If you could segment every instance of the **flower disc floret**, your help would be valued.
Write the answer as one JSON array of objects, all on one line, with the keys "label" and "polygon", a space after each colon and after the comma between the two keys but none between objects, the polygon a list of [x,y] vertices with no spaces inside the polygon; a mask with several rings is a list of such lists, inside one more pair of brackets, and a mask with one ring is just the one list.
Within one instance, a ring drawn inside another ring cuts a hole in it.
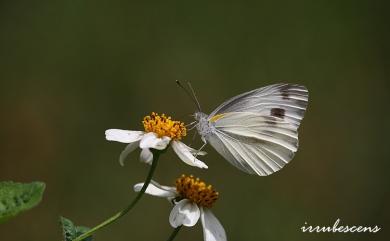
[{"label": "flower disc floret", "polygon": [[142,122],[145,130],[145,132],[152,132],[156,133],[159,138],[165,136],[169,137],[173,140],[181,140],[182,137],[186,136],[186,128],[184,123],[179,121],[174,120],[173,121],[169,115],[168,117],[164,114],[159,115],[158,113],[152,112],[151,115],[145,116]]},{"label": "flower disc floret", "polygon": [[200,180],[199,178],[195,178],[191,175],[189,176],[183,175],[176,180],[176,190],[182,199],[184,198],[203,207],[211,208],[212,206],[219,197],[219,193],[213,189],[213,187]]},{"label": "flower disc floret", "polygon": [[203,151],[197,150],[188,146],[180,140],[187,134],[185,124],[182,122],[174,120],[164,114],[159,115],[158,113],[153,112],[150,116],[145,116],[142,122],[144,127],[145,131],[140,131],[116,129],[109,129],[105,131],[106,139],[110,141],[115,141],[128,144],[125,149],[121,153],[119,159],[120,164],[123,165],[125,160],[129,153],[130,153],[138,148],[142,149],[140,156],[141,161],[148,164],[152,164],[153,160],[153,154],[152,150],[157,150],[161,151],[171,146],[174,151],[182,161],[189,165],[207,169],[208,167],[205,163],[198,159],[197,156],[208,154]]}]

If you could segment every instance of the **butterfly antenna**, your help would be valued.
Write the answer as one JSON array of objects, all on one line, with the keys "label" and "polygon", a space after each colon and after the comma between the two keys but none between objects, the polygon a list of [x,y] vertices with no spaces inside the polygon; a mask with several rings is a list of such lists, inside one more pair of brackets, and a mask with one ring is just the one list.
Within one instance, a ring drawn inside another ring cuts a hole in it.
[{"label": "butterfly antenna", "polygon": [[197,98],[196,94],[190,82],[188,81],[187,80],[187,85],[188,85],[192,93],[193,98],[196,104],[199,111],[201,111],[200,103],[199,102]]},{"label": "butterfly antenna", "polygon": [[[199,103],[192,89],[192,87],[190,87],[192,92],[192,93],[187,90],[189,89],[187,89],[183,86],[179,80],[176,80],[176,84],[185,91],[185,92],[195,104],[197,107],[199,111],[201,111]],[[189,86],[191,86],[190,84]]]}]

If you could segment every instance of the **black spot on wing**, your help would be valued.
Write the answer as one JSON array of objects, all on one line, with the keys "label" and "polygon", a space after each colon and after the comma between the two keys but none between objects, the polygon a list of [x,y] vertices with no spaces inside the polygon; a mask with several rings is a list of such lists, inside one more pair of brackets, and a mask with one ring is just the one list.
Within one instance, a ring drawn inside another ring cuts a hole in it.
[{"label": "black spot on wing", "polygon": [[281,118],[283,119],[285,115],[285,110],[280,108],[272,108],[270,112],[271,116],[272,116],[276,117]]},{"label": "black spot on wing", "polygon": [[291,99],[289,98],[290,94],[289,92],[291,87],[289,84],[285,84],[287,85],[284,85],[280,87],[280,91],[282,98],[283,99],[288,100],[286,99]]},{"label": "black spot on wing", "polygon": [[286,85],[281,85],[279,88],[280,96],[281,96],[283,100],[296,100],[297,97],[301,99],[306,99],[305,103],[306,101],[307,103],[308,93],[308,92],[305,86],[294,84],[284,84]]},{"label": "black spot on wing", "polygon": [[287,100],[291,98],[288,96],[290,96],[288,91],[282,91],[281,93],[282,99]]}]

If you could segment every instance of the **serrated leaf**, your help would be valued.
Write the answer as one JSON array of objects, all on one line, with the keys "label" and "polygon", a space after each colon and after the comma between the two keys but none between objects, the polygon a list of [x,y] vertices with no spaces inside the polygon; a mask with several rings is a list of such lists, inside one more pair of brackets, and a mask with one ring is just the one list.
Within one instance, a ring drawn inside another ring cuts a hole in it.
[{"label": "serrated leaf", "polygon": [[[64,241],[71,241],[89,230],[89,228],[88,227],[80,226],[75,226],[72,221],[66,218],[62,217],[60,217],[60,220],[63,232],[63,237]],[[88,238],[83,239],[83,241],[91,241],[93,240],[92,236],[86,237]]]},{"label": "serrated leaf", "polygon": [[45,183],[41,182],[23,183],[18,183],[10,181],[6,181],[4,182],[0,182],[0,223],[6,221],[6,220],[15,216],[22,212],[30,209],[36,206],[42,199],[43,194],[45,187]]}]

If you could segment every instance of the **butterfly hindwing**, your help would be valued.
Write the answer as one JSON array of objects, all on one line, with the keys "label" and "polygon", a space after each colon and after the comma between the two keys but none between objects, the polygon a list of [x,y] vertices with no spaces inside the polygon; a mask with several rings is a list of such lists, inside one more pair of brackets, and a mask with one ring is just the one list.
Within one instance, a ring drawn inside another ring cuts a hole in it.
[{"label": "butterfly hindwing", "polygon": [[231,113],[227,113],[215,122],[215,132],[207,138],[208,142],[226,159],[236,167],[250,174],[257,174],[263,176],[271,174],[279,170],[292,159],[298,147],[298,134],[295,126],[279,118],[270,116],[263,116],[253,113],[246,113],[235,112]]}]

